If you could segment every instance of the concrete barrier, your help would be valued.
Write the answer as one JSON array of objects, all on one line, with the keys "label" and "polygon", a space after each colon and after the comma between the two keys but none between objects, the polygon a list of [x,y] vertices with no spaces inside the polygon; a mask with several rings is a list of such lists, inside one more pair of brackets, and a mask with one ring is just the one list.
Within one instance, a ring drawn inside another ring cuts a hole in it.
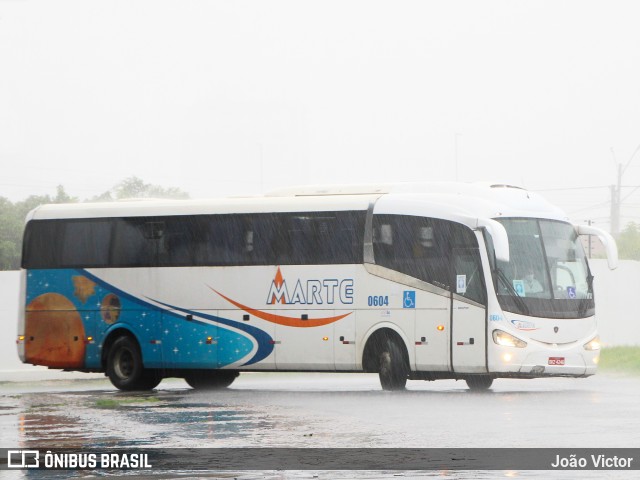
[{"label": "concrete barrier", "polygon": [[612,271],[608,269],[606,260],[591,259],[590,263],[592,272],[594,276],[594,290],[596,302],[596,315],[602,343],[606,346],[640,345],[640,290],[636,290],[640,282],[640,262],[628,260],[620,261],[618,268]]}]

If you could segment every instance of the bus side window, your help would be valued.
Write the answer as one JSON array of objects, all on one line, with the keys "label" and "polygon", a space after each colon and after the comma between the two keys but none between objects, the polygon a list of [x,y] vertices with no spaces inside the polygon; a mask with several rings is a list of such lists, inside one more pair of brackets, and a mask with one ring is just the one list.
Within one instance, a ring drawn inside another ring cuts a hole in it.
[{"label": "bus side window", "polygon": [[210,217],[206,217],[207,227],[207,234],[202,236],[207,238],[206,245],[207,265],[222,266],[242,265],[247,263],[247,254],[244,243],[240,240],[246,237],[245,219],[243,215],[228,214],[230,215],[215,215]]},{"label": "bus side window", "polygon": [[134,217],[132,218],[122,218],[115,221],[115,232],[111,252],[111,265],[121,267],[129,267],[150,266],[154,264],[154,259],[156,252],[155,246],[146,238],[149,232],[145,229],[145,217]]},{"label": "bus side window", "polygon": [[64,230],[64,236],[62,240],[59,244],[61,249],[59,261],[61,266],[68,267],[90,266],[95,267],[108,266],[109,245],[111,230],[111,225],[108,221],[94,220],[75,220],[60,225]]},{"label": "bus side window", "polygon": [[207,233],[200,218],[196,217],[167,217],[165,221],[165,229],[163,237],[163,241],[159,250],[159,265],[168,266],[177,266],[202,265],[206,260],[206,237]]},{"label": "bus side window", "polygon": [[252,262],[258,265],[287,264],[288,243],[286,240],[286,224],[282,224],[283,220],[283,214],[254,214],[247,217],[248,229],[253,232],[253,243]]},{"label": "bus side window", "polygon": [[60,232],[62,225],[59,221],[51,220],[31,220],[26,224],[24,235],[24,243],[21,267],[25,269],[44,268],[60,268],[59,262],[55,255],[61,247],[62,240]]},{"label": "bus side window", "polygon": [[413,241],[413,260],[418,277],[428,282],[448,289],[451,284],[449,281],[449,273],[450,269],[449,262],[450,255],[449,228],[448,222],[442,220],[425,218],[420,218],[416,222],[411,234]]},{"label": "bus side window", "polygon": [[448,288],[450,275],[449,257],[450,245],[448,222],[440,220],[414,216],[392,215],[375,215],[373,224],[374,230],[374,258],[376,263],[381,265],[443,288]]},{"label": "bus side window", "polygon": [[384,266],[388,268],[395,269],[395,261],[393,239],[393,227],[388,219],[377,216],[374,219],[373,243],[374,251],[374,256],[376,264]]},{"label": "bus side window", "polygon": [[292,215],[288,220],[287,234],[290,239],[290,260],[292,264],[304,264],[310,253],[316,251],[317,243],[313,236],[314,227],[313,222],[313,217],[305,216]]},{"label": "bus side window", "polygon": [[291,245],[291,260],[292,264],[309,265],[315,265],[341,263],[348,263],[350,256],[348,252],[351,246],[351,242],[338,236],[338,222],[335,214],[314,213],[301,215],[296,213],[289,218],[289,233]]}]

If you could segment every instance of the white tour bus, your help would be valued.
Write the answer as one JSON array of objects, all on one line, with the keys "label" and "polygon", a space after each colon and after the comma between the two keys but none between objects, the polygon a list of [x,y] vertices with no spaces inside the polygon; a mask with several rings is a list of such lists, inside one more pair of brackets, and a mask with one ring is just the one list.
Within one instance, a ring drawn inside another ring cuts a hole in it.
[{"label": "white tour bus", "polygon": [[307,371],[378,372],[383,389],[404,389],[407,380],[464,379],[471,389],[488,389],[494,378],[581,377],[595,374],[600,349],[594,313],[593,279],[578,236],[596,234],[606,247],[610,269],[618,263],[615,243],[609,234],[592,227],[571,225],[563,213],[533,193],[508,185],[436,183],[387,186],[312,187],[284,190],[263,197],[176,201],[155,200],[42,206],[29,213],[24,237],[18,347],[22,362],[68,370],[105,373],[118,389],[152,389],[165,377],[183,377],[193,388],[227,387],[241,371]]}]

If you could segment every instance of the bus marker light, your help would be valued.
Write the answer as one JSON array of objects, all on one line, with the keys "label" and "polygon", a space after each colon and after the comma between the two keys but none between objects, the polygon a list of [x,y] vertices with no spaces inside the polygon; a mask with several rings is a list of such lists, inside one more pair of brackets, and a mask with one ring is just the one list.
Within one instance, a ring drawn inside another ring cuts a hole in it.
[{"label": "bus marker light", "polygon": [[92,336],[88,336],[87,338],[86,336],[85,344],[90,344],[94,343],[93,340],[94,340]]},{"label": "bus marker light", "polygon": [[324,338],[323,336],[323,341],[328,341],[329,339],[329,338],[325,336]]},{"label": "bus marker light", "polygon": [[436,327],[438,331],[444,331],[445,328],[444,325],[439,325]]},{"label": "bus marker light", "polygon": [[212,344],[213,339],[211,338],[213,337],[207,337],[206,342],[206,344],[210,345],[211,344]]},{"label": "bus marker light", "polygon": [[24,335],[20,335],[18,338],[19,343],[20,342],[23,342],[25,340],[25,336]]}]

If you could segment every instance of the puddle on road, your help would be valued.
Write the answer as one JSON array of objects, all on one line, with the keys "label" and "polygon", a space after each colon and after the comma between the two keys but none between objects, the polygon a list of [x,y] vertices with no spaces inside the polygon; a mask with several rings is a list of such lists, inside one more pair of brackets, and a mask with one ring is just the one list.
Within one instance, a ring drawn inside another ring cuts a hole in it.
[{"label": "puddle on road", "polygon": [[[302,411],[296,413],[286,406],[251,402],[259,394],[263,399],[266,392],[238,391],[230,390],[210,393],[182,390],[161,390],[145,393],[129,393],[112,391],[29,393],[21,395],[0,396],[0,440],[2,445],[15,445],[24,448],[40,448],[44,446],[62,448],[167,447],[195,448],[200,447],[264,446],[326,446],[327,442],[338,445],[341,439],[333,426],[324,422],[315,422]],[[368,432],[363,432],[368,441],[375,441]],[[287,392],[277,392],[275,396],[287,396]],[[354,429],[348,429],[348,436],[354,435]]]}]

